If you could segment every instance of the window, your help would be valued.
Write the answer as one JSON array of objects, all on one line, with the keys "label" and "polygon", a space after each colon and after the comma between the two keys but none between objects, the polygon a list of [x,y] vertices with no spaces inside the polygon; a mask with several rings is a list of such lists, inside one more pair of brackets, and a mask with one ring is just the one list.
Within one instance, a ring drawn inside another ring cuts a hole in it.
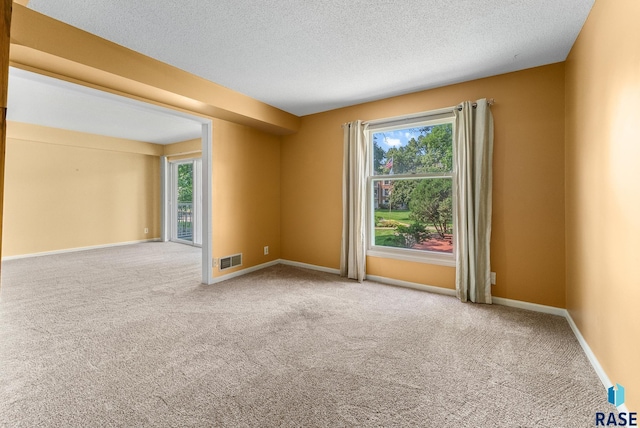
[{"label": "window", "polygon": [[392,119],[371,124],[368,131],[372,151],[369,181],[369,255],[449,265],[455,264],[453,248],[454,169],[453,148],[453,115],[445,114],[440,116]]}]

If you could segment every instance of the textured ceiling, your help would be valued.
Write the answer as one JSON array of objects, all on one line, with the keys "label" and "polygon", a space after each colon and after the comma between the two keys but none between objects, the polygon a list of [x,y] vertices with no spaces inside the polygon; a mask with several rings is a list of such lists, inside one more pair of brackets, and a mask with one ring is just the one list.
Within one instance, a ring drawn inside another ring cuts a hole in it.
[{"label": "textured ceiling", "polygon": [[27,5],[32,9],[297,115],[304,115],[358,103],[561,61],[565,60],[595,0],[321,0],[311,1],[287,0],[181,0],[31,0]]},{"label": "textured ceiling", "polygon": [[167,144],[202,137],[202,126],[200,122],[180,116],[169,110],[66,82],[10,67],[7,118],[9,120],[114,137],[160,144]]}]

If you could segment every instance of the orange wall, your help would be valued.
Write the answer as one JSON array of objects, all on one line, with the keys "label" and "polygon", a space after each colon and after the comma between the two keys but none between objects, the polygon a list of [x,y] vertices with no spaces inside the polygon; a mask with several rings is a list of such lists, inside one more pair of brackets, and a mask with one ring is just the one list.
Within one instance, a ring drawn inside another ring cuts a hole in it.
[{"label": "orange wall", "polygon": [[[12,256],[156,238],[160,235],[160,177],[158,152],[162,153],[162,146],[151,144],[18,123],[9,122],[6,158],[3,256]],[[150,233],[143,233],[146,227]]]},{"label": "orange wall", "polygon": [[[215,266],[214,277],[279,259],[280,255],[280,138],[248,127],[221,120],[213,120],[213,127],[213,251],[213,258],[218,258],[243,252],[243,266],[221,272]],[[269,246],[269,255],[263,255],[263,246]]]},{"label": "orange wall", "polygon": [[626,387],[628,408],[633,411],[640,411],[640,308],[640,167],[640,27],[637,22],[640,15],[640,3],[636,0],[597,0],[566,62],[566,156],[567,308],[578,327],[611,380]]},{"label": "orange wall", "polygon": [[[282,258],[332,268],[339,268],[341,227],[342,131],[340,124],[357,119],[370,120],[453,106],[464,100],[473,100],[485,97],[495,98],[496,103],[492,108],[495,122],[492,268],[497,274],[497,283],[492,292],[496,296],[559,307],[565,307],[564,132],[564,63],[546,66],[373,102],[303,117],[298,134],[282,137]],[[454,268],[380,259],[368,257],[368,273],[411,282],[454,288]]]}]

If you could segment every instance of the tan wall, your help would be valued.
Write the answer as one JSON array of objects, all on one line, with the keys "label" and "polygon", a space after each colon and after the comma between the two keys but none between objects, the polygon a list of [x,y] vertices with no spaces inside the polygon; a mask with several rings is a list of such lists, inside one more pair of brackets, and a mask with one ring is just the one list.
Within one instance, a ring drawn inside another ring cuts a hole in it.
[{"label": "tan wall", "polygon": [[[194,152],[195,140],[163,147],[157,145],[12,122],[9,127],[5,196],[4,237],[4,256],[11,256],[155,238],[160,236],[160,187],[159,156],[166,153]],[[243,252],[243,267],[226,270],[224,274],[280,259],[280,138],[248,127],[214,119],[213,145],[213,245],[215,258]],[[269,245],[269,255],[265,256],[262,249]],[[201,155],[195,152],[185,156],[192,157]],[[149,227],[149,234],[144,234],[144,227]],[[214,277],[222,274],[215,268]]]},{"label": "tan wall", "polygon": [[181,155],[169,156],[168,155],[167,159],[169,162],[173,162],[187,160],[200,159],[201,157],[201,152],[196,152],[194,153]]},{"label": "tan wall", "polygon": [[[280,138],[248,127],[220,120],[213,120],[213,219],[213,257],[217,258],[239,253],[243,253],[243,266],[219,272],[218,267],[214,268],[214,277],[279,259],[280,253]],[[263,246],[269,246],[269,255],[263,255]]]},{"label": "tan wall", "polygon": [[597,0],[566,62],[566,161],[567,289],[567,309],[611,380],[626,386],[627,406],[631,411],[640,411],[640,316],[640,250],[640,56],[640,2],[633,0]]},{"label": "tan wall", "polygon": [[[565,307],[564,184],[564,64],[546,66],[378,101],[303,117],[298,134],[283,137],[282,154],[282,258],[332,268],[339,268],[341,225],[342,134],[341,124],[355,119],[370,120],[453,106],[464,100],[473,100],[485,97],[495,98],[496,103],[492,108],[495,124],[492,270],[497,271],[497,283],[492,292],[496,296],[559,307]],[[454,268],[380,259],[368,257],[368,273],[396,279],[450,288],[454,288]]]},{"label": "tan wall", "polygon": [[[160,235],[160,198],[159,157],[151,153],[163,150],[156,145],[9,122],[6,162],[3,256],[11,256],[155,238]],[[101,149],[83,146],[83,142],[90,146],[101,145]],[[144,228],[150,229],[148,234],[144,234]]]},{"label": "tan wall", "polygon": [[201,158],[202,142],[201,138],[195,139],[169,144],[163,146],[163,153],[167,158],[169,160],[176,160],[194,158]]}]

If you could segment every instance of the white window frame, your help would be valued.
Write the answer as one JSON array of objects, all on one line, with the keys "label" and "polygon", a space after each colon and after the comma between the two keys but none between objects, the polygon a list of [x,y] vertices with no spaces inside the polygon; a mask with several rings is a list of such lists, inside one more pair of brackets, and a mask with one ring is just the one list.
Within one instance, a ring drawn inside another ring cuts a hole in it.
[{"label": "white window frame", "polygon": [[[432,251],[418,250],[375,245],[375,232],[374,181],[381,180],[415,179],[426,178],[450,178],[452,182],[452,202],[454,214],[456,207],[456,176],[455,141],[452,141],[453,147],[453,162],[451,172],[444,173],[440,172],[432,173],[381,175],[374,175],[373,161],[374,151],[370,149],[371,153],[369,163],[371,172],[367,179],[368,217],[367,256],[447,266],[456,266],[455,256],[456,252],[455,243],[456,229],[453,230],[453,250],[451,254]],[[380,132],[411,128],[416,128],[451,123],[452,127],[452,135],[455,135],[455,123],[452,109],[445,109],[412,115],[371,121],[367,130],[369,145],[373,147],[373,135]]]}]

